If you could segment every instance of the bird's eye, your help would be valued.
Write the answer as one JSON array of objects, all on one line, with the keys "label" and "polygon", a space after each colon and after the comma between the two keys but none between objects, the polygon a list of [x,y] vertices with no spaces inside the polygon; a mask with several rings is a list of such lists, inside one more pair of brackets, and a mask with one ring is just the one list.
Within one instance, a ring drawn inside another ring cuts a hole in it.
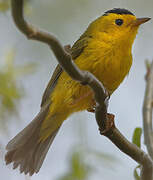
[{"label": "bird's eye", "polygon": [[116,19],[115,21],[116,25],[121,26],[123,24],[123,20],[121,19]]}]

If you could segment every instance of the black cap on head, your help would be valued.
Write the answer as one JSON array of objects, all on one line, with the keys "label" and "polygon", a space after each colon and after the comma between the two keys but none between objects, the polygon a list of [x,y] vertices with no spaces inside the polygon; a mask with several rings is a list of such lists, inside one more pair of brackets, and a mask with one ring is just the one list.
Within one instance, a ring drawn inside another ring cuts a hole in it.
[{"label": "black cap on head", "polygon": [[106,15],[110,13],[121,14],[122,15],[123,14],[127,14],[135,16],[134,15],[134,14],[128,10],[126,9],[118,8],[114,8],[114,9],[106,11],[104,15]]}]

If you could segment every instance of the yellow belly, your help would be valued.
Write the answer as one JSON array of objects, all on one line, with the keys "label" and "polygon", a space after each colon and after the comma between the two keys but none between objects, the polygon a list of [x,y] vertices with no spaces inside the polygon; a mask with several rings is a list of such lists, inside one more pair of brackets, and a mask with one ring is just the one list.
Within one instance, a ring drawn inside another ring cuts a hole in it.
[{"label": "yellow belly", "polygon": [[[128,73],[132,63],[132,58],[130,55],[123,58],[121,53],[120,52],[121,57],[117,56],[118,55],[112,52],[107,57],[102,54],[104,53],[97,49],[96,51],[91,53],[92,55],[93,56],[88,56],[85,51],[80,57],[78,57],[75,61],[76,63],[81,69],[90,71],[92,73],[101,81],[110,94],[112,94],[114,90],[118,87]],[[81,85],[77,82],[71,79],[67,74],[68,73],[63,72],[60,77],[54,90],[51,97],[53,104],[50,110],[52,112],[56,112],[58,108],[61,113],[65,109],[67,109],[68,113],[70,110],[70,113],[87,109],[91,105],[93,97],[91,89],[87,86],[83,86]],[[99,56],[94,54],[94,53],[98,54],[99,52]],[[95,60],[94,57],[98,57]]]}]

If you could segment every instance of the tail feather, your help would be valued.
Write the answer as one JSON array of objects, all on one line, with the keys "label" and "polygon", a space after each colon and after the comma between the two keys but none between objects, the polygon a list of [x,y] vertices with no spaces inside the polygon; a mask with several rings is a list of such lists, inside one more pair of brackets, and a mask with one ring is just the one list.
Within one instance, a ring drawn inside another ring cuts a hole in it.
[{"label": "tail feather", "polygon": [[[40,128],[40,125],[45,117],[48,111],[49,105],[48,103],[47,105],[43,107],[39,113],[30,124],[26,127],[18,134],[7,144],[6,149],[9,149],[10,150],[23,145],[28,140],[34,137],[32,136],[35,136],[35,131]],[[26,138],[25,136],[26,133]]]},{"label": "tail feather", "polygon": [[52,135],[47,138],[47,140],[37,146],[35,153],[35,156],[34,163],[35,161],[34,166],[35,172],[38,173],[40,168],[41,168],[42,164],[49,149],[51,144],[52,144],[53,141],[55,137],[58,132],[59,128],[57,130],[52,133]]},{"label": "tail feather", "polygon": [[29,173],[31,175],[35,174],[33,173],[38,173],[40,169],[48,151],[50,146],[52,143],[59,129],[58,127],[44,142],[39,141],[39,136],[41,124],[46,116],[50,103],[42,108],[40,112],[30,124],[26,127],[17,135],[10,141],[6,147],[7,151],[8,151],[5,156],[5,158],[6,164],[13,163],[13,169],[15,169],[20,166],[20,173],[24,172],[25,174]]}]

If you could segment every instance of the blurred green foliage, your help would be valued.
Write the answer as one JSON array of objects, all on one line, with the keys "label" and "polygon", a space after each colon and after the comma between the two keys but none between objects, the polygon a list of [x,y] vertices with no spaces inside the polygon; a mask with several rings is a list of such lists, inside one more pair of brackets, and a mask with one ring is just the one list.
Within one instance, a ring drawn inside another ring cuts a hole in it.
[{"label": "blurred green foliage", "polygon": [[141,138],[142,132],[142,128],[138,127],[136,128],[135,129],[133,135],[132,142],[138,146],[140,149],[141,147]]},{"label": "blurred green foliage", "polygon": [[[15,116],[17,117],[19,113],[18,112],[18,108],[17,108],[20,102],[20,101],[24,94],[24,89],[20,84],[20,87],[18,81],[23,75],[27,75],[33,72],[36,66],[36,64],[32,64],[32,63],[20,66],[16,66],[14,61],[15,59],[15,50],[12,49],[7,53],[5,59],[4,63],[0,68],[0,131],[2,132],[6,132],[7,128],[7,124],[9,123],[10,117]],[[0,12],[3,13],[8,12],[6,11],[10,10],[11,0],[0,0]],[[28,16],[31,12],[31,7],[28,2],[32,1],[30,0],[25,0],[25,12]]]},{"label": "blurred green foliage", "polygon": [[[113,163],[117,163],[119,162],[118,159],[111,155],[103,152],[99,152],[90,148],[86,146],[82,149],[78,148],[80,149],[76,148],[81,146],[79,144],[77,147],[72,149],[72,153],[70,157],[69,163],[69,167],[68,171],[59,178],[56,180],[88,180],[90,175],[93,174],[91,173],[97,169],[95,168],[100,166],[96,166],[94,165],[98,162],[101,162],[107,169],[108,165],[112,165]],[[95,163],[92,163],[93,162]],[[111,169],[112,171],[112,168]]]},{"label": "blurred green foliage", "polygon": [[24,90],[20,85],[19,87],[18,81],[21,76],[34,72],[35,64],[28,64],[21,66],[16,66],[14,61],[15,59],[15,52],[12,48],[6,55],[4,63],[0,68],[0,126],[1,130],[4,129],[6,130],[6,125],[8,122],[8,121],[12,115],[18,115],[17,105],[18,105],[21,99],[24,94]]},{"label": "blurred green foliage", "polygon": [[80,150],[79,152],[74,151],[71,156],[71,158],[69,162],[69,168],[68,172],[64,173],[66,174],[64,175],[60,178],[57,180],[87,180],[91,171],[91,168],[85,161],[84,155],[83,155]]},{"label": "blurred green foliage", "polygon": [[[0,0],[0,12],[4,12],[3,13],[9,10],[9,8],[10,10],[11,0]],[[24,1],[25,3],[25,7],[24,5],[26,15],[29,15],[30,14],[32,10],[31,11],[31,6],[29,6],[29,2],[32,0],[26,0]]]},{"label": "blurred green foliage", "polygon": [[8,10],[10,6],[10,0],[0,0],[0,12],[4,12]]}]

